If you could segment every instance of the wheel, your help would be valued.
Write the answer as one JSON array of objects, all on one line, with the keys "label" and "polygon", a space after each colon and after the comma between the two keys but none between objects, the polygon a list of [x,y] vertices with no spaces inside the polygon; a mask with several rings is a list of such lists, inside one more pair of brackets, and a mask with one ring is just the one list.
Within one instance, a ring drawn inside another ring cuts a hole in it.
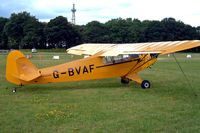
[{"label": "wheel", "polygon": [[127,78],[121,78],[121,83],[124,84],[129,84],[129,81],[131,81]]},{"label": "wheel", "polygon": [[141,84],[141,87],[144,89],[150,88],[150,82],[147,80],[143,80]]},{"label": "wheel", "polygon": [[16,92],[16,88],[13,88],[12,91],[14,94]]}]

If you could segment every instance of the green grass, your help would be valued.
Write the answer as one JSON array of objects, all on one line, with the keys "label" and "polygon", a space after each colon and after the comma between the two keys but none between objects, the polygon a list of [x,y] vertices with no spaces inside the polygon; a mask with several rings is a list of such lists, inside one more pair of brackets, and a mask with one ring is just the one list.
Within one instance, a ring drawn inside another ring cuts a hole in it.
[{"label": "green grass", "polygon": [[[192,133],[200,131],[200,81],[200,54],[192,54],[193,59],[186,59],[186,54],[182,53],[176,55],[176,56],[192,85],[192,89],[188,84],[173,58],[174,57],[161,56],[161,59],[150,69],[144,71],[140,74],[142,78],[150,80],[153,88],[146,90],[142,90],[139,86],[132,83],[128,85],[122,85],[119,78],[100,80],[77,82],[40,85],[31,85],[18,88],[17,93],[12,93],[11,88],[15,86],[9,83],[5,79],[5,63],[6,55],[0,55],[0,132],[4,133],[43,132],[41,133],[50,132],[86,132],[84,133],[93,132],[117,132],[121,133],[130,132],[148,132],[152,133],[159,132],[171,132]],[[61,52],[48,52],[42,51],[33,55],[31,61],[39,67],[39,68],[58,64],[78,58],[77,56],[73,56],[73,57]],[[60,55],[61,60],[52,60],[52,55]],[[26,50],[25,54],[29,54]]]}]

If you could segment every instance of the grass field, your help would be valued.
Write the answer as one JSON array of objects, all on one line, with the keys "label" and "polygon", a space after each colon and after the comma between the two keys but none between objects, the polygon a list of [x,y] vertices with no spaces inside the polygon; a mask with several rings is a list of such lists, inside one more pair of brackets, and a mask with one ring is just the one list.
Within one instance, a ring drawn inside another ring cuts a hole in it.
[{"label": "grass field", "polygon": [[[191,88],[180,70],[173,57],[161,56],[158,62],[150,69],[148,69],[140,73],[141,77],[150,80],[153,88],[147,90],[143,90],[138,86],[133,83],[126,85],[122,85],[119,78],[100,80],[78,82],[41,85],[31,85],[18,88],[17,93],[12,93],[11,88],[15,86],[9,83],[5,79],[5,71],[6,55],[0,55],[0,133],[36,133],[57,132],[66,133],[70,132],[75,133],[79,132],[83,133],[94,132],[104,132],[108,133],[112,132],[123,133],[144,132],[155,133],[155,132],[170,133],[178,132],[185,133],[192,132],[190,133],[200,132],[200,54],[192,54],[192,59],[186,59],[186,53],[175,54],[192,85],[192,88]],[[54,65],[75,59],[80,57],[74,56],[70,56],[63,52],[44,52],[44,51],[33,55],[31,61],[39,67],[39,68],[47,66]],[[60,55],[61,60],[52,60],[52,55]],[[25,54],[29,54],[27,51]]]}]

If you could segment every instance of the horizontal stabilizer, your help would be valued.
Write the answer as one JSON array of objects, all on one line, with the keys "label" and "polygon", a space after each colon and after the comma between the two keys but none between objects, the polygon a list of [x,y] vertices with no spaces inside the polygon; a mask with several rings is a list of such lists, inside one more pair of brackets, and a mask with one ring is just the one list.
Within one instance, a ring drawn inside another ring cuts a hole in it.
[{"label": "horizontal stabilizer", "polygon": [[41,76],[41,75],[38,70],[35,66],[36,65],[34,65],[25,57],[20,57],[22,58],[18,58],[16,61],[17,68],[19,73],[19,77],[17,77],[21,80],[27,81],[27,82],[37,78]]}]

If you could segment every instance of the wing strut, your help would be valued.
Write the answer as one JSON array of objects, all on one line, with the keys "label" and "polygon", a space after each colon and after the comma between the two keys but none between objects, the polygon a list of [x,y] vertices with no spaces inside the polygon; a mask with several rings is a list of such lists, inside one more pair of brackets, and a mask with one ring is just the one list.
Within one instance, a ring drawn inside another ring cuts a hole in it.
[{"label": "wing strut", "polygon": [[198,96],[194,91],[193,87],[189,79],[183,70],[175,55],[174,53],[172,54],[177,64],[185,78],[187,83],[189,84],[189,87],[193,90],[194,96]]}]

